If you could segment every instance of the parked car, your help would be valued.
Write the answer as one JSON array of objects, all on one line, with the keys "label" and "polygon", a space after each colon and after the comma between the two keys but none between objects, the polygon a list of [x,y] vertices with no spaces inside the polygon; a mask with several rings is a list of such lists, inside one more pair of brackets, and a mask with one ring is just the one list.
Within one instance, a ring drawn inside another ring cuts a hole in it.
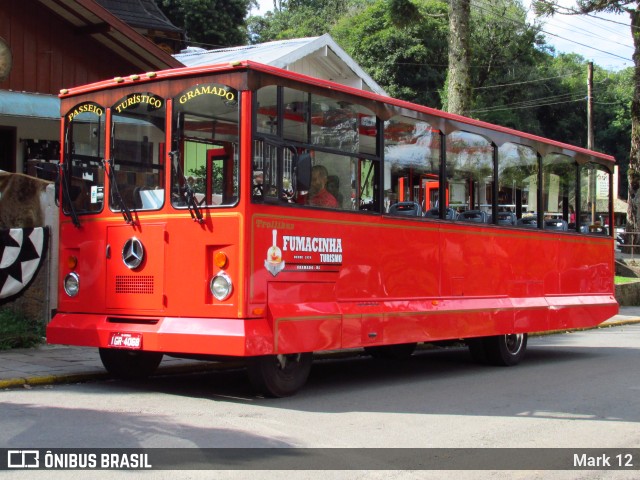
[{"label": "parked car", "polygon": [[626,227],[624,226],[619,226],[615,228],[616,238],[616,247],[619,248],[625,243],[625,235]]}]

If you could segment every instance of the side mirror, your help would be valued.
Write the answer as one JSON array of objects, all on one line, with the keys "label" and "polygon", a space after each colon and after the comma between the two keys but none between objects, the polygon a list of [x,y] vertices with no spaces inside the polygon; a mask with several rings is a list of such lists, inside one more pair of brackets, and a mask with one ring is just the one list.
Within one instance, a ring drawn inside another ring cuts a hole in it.
[{"label": "side mirror", "polygon": [[56,206],[59,207],[60,205],[60,190],[61,176],[60,169],[58,169],[58,173],[54,182],[54,196],[55,200],[54,201]]}]

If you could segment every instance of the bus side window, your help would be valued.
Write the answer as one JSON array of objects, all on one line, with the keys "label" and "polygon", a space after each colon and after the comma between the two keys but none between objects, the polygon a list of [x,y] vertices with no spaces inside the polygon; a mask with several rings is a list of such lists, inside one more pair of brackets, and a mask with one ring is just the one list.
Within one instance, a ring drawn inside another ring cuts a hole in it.
[{"label": "bus side window", "polygon": [[[294,188],[290,192],[291,202],[300,205],[304,205],[345,210],[356,210],[355,204],[356,194],[356,182],[352,179],[357,175],[359,159],[351,158],[344,155],[312,150],[299,153],[295,162]],[[374,190],[369,188],[370,193]]]},{"label": "bus side window", "polygon": [[581,198],[579,213],[579,232],[589,234],[606,235],[610,234],[612,226],[611,220],[612,214],[610,210],[609,197],[609,186],[611,173],[604,167],[591,162],[580,166],[580,184]]},{"label": "bus side window", "polygon": [[539,163],[537,153],[531,147],[514,143],[505,143],[498,148],[498,210],[497,225],[510,226],[521,228],[538,228],[537,216],[538,180]]},{"label": "bus side window", "polygon": [[335,175],[328,175],[326,188],[329,193],[335,198],[340,209],[344,208],[343,205],[343,201],[344,197],[340,191],[340,180],[339,176]]},{"label": "bus side window", "polygon": [[[391,214],[391,207],[397,203],[415,202],[420,208],[420,212],[435,211],[437,219],[439,215],[440,197],[441,134],[439,130],[424,120],[398,115],[384,122],[384,153],[385,163],[383,184],[384,192],[384,211]],[[434,218],[430,215],[426,218]]]},{"label": "bus side window", "polygon": [[[379,162],[366,159],[354,160],[358,164],[353,168],[359,174],[357,175],[358,181],[353,181],[353,187],[351,190],[352,209],[357,210],[378,212],[380,203],[379,194],[378,181],[380,173]],[[344,203],[342,208],[348,208]]]},{"label": "bus side window", "polygon": [[[457,220],[466,221],[478,221],[485,224],[488,219],[488,215],[492,213],[493,195],[493,168],[494,146],[484,137],[474,133],[458,130],[447,135],[447,143],[446,164],[448,192],[447,208],[455,208],[458,213]],[[470,210],[469,214],[463,213]]]},{"label": "bus side window", "polygon": [[573,224],[571,228],[575,233],[575,212],[572,216],[577,198],[576,190],[578,166],[573,158],[564,154],[550,153],[543,156],[543,179],[541,193],[544,222],[542,226],[545,230],[569,231],[569,224]]}]

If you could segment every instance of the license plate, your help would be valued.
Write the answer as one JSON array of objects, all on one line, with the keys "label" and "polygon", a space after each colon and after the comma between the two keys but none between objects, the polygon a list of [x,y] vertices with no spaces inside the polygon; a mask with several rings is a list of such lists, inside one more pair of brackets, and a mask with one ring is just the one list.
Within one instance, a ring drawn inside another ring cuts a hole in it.
[{"label": "license plate", "polygon": [[112,333],[110,337],[109,346],[113,348],[132,349],[142,349],[142,334],[136,333]]}]

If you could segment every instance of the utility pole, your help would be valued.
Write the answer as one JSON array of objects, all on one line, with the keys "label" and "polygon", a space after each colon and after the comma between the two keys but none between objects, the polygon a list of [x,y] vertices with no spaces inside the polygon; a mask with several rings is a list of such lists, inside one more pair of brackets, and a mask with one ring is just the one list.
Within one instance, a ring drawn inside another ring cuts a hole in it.
[{"label": "utility pole", "polygon": [[587,126],[588,130],[587,135],[587,148],[593,151],[594,145],[593,118],[593,63],[589,61],[588,65],[587,82],[588,91],[587,104]]},{"label": "utility pole", "polygon": [[[587,104],[587,148],[593,151],[594,145],[593,118],[593,62],[588,62],[587,85],[588,89]],[[590,170],[589,177],[589,198],[592,199],[591,204],[591,224],[595,224],[596,208],[596,202],[595,198],[596,190],[596,176],[593,170]]]}]

